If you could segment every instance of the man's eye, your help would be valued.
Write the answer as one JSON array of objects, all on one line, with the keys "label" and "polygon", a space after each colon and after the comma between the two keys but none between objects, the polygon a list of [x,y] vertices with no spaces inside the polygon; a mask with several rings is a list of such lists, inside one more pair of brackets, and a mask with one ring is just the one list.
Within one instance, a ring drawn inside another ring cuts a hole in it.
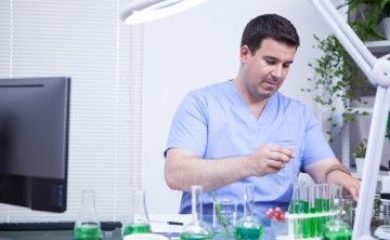
[{"label": "man's eye", "polygon": [[271,65],[275,65],[277,62],[273,60],[266,60],[267,64]]}]

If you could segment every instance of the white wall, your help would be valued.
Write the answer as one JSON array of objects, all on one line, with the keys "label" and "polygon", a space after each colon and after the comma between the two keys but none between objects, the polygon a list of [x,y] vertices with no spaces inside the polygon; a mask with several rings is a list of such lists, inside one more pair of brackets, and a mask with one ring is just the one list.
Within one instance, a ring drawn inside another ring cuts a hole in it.
[{"label": "white wall", "polygon": [[180,200],[180,193],[170,190],[165,183],[163,172],[164,162],[163,154],[168,134],[172,117],[177,106],[185,94],[192,89],[228,79],[234,78],[238,69],[238,53],[241,35],[246,24],[249,20],[262,13],[278,13],[290,19],[297,28],[301,38],[301,44],[289,76],[282,89],[284,93],[300,99],[313,108],[312,96],[302,93],[300,89],[308,85],[307,79],[313,75],[312,69],[307,64],[315,58],[318,51],[313,50],[312,46],[314,42],[313,33],[322,36],[329,32],[329,28],[308,0],[296,0],[292,1],[280,0],[267,1],[263,0],[211,0],[186,12],[159,21],[146,24],[144,30],[144,103],[143,182],[147,192],[147,203],[150,213],[177,213]]}]

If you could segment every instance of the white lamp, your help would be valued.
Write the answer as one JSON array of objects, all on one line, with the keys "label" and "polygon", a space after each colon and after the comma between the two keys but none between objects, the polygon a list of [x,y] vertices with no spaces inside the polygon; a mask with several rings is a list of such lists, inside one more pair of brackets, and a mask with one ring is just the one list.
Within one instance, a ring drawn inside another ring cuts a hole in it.
[{"label": "white lamp", "polygon": [[197,5],[206,1],[207,0],[134,0],[122,10],[121,15],[122,19],[125,23],[129,25],[133,25],[147,22],[155,20],[172,15],[193,7]]},{"label": "white lamp", "polygon": [[390,54],[379,58],[375,58],[347,23],[345,19],[342,19],[337,10],[330,0],[310,0],[331,27],[336,37],[355,61],[360,68],[366,75],[372,84],[377,88],[368,141],[367,151],[364,163],[360,193],[353,230],[352,239],[372,239],[370,231],[370,225],[374,202],[375,192],[379,171],[380,162],[382,153],[387,120],[390,104]]}]

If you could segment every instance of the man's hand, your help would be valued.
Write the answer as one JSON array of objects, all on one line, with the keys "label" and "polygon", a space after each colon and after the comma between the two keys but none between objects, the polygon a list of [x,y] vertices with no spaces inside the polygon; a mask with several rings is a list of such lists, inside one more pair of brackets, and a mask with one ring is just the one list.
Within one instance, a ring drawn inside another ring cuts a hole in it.
[{"label": "man's hand", "polygon": [[360,181],[357,179],[343,172],[339,171],[333,171],[328,175],[327,182],[332,183],[336,183],[340,185],[349,193],[350,193],[355,201],[358,201],[360,189]]},{"label": "man's hand", "polygon": [[294,156],[294,150],[291,148],[279,145],[269,144],[264,144],[260,148],[250,155],[249,160],[248,167],[251,172],[253,176],[262,176],[268,174],[277,172],[284,168],[288,163]]}]

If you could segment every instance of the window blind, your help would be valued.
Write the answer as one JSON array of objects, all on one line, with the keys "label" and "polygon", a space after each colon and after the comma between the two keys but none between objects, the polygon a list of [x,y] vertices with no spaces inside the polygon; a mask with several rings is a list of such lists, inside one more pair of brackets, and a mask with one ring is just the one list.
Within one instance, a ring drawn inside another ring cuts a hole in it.
[{"label": "window blind", "polygon": [[107,0],[97,2],[93,0],[10,0],[0,2],[0,77],[59,76],[68,76],[72,77],[71,90],[70,129],[69,142],[67,212],[60,214],[32,211],[26,208],[0,204],[0,222],[37,221],[75,221],[78,215],[82,190],[91,189],[95,191],[97,212],[101,220],[121,220],[128,212],[130,201],[130,192],[141,186],[142,131],[142,54],[130,55],[131,41],[135,41],[135,46],[142,47],[141,27],[130,28],[122,23],[119,19],[120,0]]}]

